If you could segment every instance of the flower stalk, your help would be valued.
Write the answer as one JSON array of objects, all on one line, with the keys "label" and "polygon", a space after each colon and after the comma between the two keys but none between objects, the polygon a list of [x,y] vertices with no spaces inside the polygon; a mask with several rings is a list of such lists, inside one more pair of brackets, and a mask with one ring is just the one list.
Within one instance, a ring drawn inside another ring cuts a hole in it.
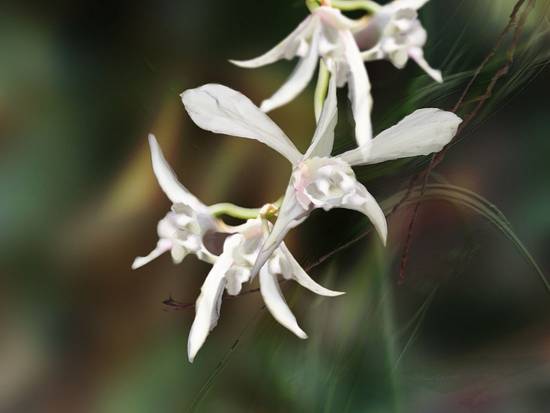
[{"label": "flower stalk", "polygon": [[239,219],[247,220],[250,219],[255,219],[259,217],[264,218],[269,220],[277,217],[279,208],[282,202],[282,198],[273,203],[266,204],[260,208],[248,208],[239,206],[229,202],[220,203],[209,206],[209,210],[212,216],[219,218],[224,215]]},{"label": "flower stalk", "polygon": [[331,7],[344,11],[348,11],[363,10],[369,13],[377,13],[381,9],[380,5],[372,1],[368,0],[331,0]]},{"label": "flower stalk", "polygon": [[261,209],[259,208],[247,208],[243,207],[230,203],[218,203],[209,207],[211,214],[216,217],[220,217],[224,215],[239,219],[252,219],[256,218],[260,215]]},{"label": "flower stalk", "polygon": [[312,12],[319,7],[320,7],[319,1],[317,0],[306,0],[305,2],[308,9]]},{"label": "flower stalk", "polygon": [[327,95],[329,82],[330,78],[330,73],[326,65],[323,60],[320,60],[318,78],[315,90],[314,99],[314,107],[315,117],[317,121],[319,119],[322,111],[323,105]]}]

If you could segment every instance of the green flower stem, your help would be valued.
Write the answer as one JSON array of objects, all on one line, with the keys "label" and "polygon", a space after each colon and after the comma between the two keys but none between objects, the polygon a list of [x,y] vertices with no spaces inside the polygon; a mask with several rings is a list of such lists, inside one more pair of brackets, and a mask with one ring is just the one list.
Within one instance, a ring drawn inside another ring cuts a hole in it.
[{"label": "green flower stem", "polygon": [[312,12],[319,7],[320,7],[319,1],[317,0],[305,0],[306,5],[311,12]]},{"label": "green flower stem", "polygon": [[373,1],[367,0],[331,0],[331,6],[338,9],[343,11],[364,10],[371,13],[375,13],[379,11],[382,6]]},{"label": "green flower stem", "polygon": [[320,115],[324,104],[325,99],[327,95],[328,86],[330,78],[330,74],[323,60],[321,60],[319,67],[319,73],[317,83],[315,90],[314,99],[314,109],[316,120],[320,119]]},{"label": "green flower stem", "polygon": [[[277,216],[280,207],[282,203],[283,197],[282,197],[272,204],[268,204],[262,208],[246,208],[230,203],[220,203],[212,205],[208,208],[213,216],[218,217],[225,215],[244,220],[253,219],[257,218],[263,214],[269,219]],[[264,209],[267,205],[268,208]]]},{"label": "green flower stem", "polygon": [[210,206],[209,209],[213,216],[218,217],[223,215],[227,215],[236,218],[245,220],[257,218],[260,214],[261,208],[247,208],[238,206],[234,204],[228,203],[221,203]]}]

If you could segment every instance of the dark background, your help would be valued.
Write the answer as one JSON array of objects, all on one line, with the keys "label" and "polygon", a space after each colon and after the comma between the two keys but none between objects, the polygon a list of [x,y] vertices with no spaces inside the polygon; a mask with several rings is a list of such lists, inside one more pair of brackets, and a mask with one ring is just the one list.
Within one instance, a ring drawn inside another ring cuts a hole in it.
[{"label": "dark background", "polygon": [[[183,90],[216,81],[241,91],[258,103],[273,93],[294,65],[287,62],[252,71],[231,66],[227,58],[246,59],[267,50],[298,24],[308,12],[301,2],[263,1],[6,2],[0,16],[0,412],[163,412],[173,411],[276,412],[546,412],[550,407],[550,362],[549,297],[535,271],[503,233],[483,216],[444,201],[431,201],[421,206],[404,283],[398,284],[399,265],[411,212],[409,208],[391,218],[389,247],[385,249],[371,236],[309,271],[326,286],[349,293],[339,298],[319,298],[289,285],[283,289],[299,321],[311,338],[300,342],[261,309],[261,299],[255,294],[224,302],[220,322],[192,366],[186,359],[186,341],[194,310],[174,311],[162,303],[167,297],[193,303],[209,267],[191,257],[175,267],[167,255],[136,272],[129,270],[134,257],[148,252],[156,243],[156,223],[169,207],[151,172],[146,136],[154,131],[183,183],[207,204],[226,201],[254,207],[279,198],[290,174],[285,160],[259,144],[204,132],[191,123],[178,97]],[[435,179],[472,190],[499,207],[544,272],[550,268],[548,246],[550,234],[549,149],[548,2],[537,1],[521,35],[510,73],[499,82],[494,95],[436,171]],[[412,62],[401,72],[384,61],[367,65],[373,84],[375,130],[382,130],[416,108],[430,106],[449,109],[506,24],[514,2],[506,0],[476,1],[432,0],[420,13],[430,37],[425,49],[429,62],[443,70],[447,83],[435,86]],[[363,230],[367,224],[360,215],[347,211],[319,212],[288,237],[290,248],[306,266]],[[271,115],[301,150],[306,148],[314,130],[312,86],[295,101]],[[357,172],[381,201],[402,190],[423,161],[415,160]],[[350,147],[352,118],[342,91],[337,150]],[[477,82],[471,97],[482,95],[492,75],[507,57],[508,38]]]}]

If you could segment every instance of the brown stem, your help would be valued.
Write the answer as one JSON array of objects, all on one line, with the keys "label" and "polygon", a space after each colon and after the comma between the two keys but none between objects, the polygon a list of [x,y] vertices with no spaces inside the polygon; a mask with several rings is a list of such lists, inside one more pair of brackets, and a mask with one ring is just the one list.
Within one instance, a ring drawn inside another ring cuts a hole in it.
[{"label": "brown stem", "polygon": [[[503,41],[511,28],[515,26],[514,34],[512,43],[507,52],[508,57],[506,62],[493,76],[484,94],[473,101],[479,102],[472,112],[466,116],[464,120],[460,126],[454,139],[476,118],[487,101],[492,95],[498,80],[508,73],[513,62],[520,35],[524,27],[527,18],[532,9],[534,0],[529,0],[528,6],[523,12],[518,22],[518,14],[522,6],[526,0],[518,0],[513,9],[508,23],[497,39],[497,42],[477,69],[452,110],[455,113],[463,107],[465,99],[474,83],[477,78],[489,61],[495,56]],[[424,195],[425,189],[432,171],[437,166],[442,162],[452,142],[452,141],[438,153],[433,155],[431,160],[427,168],[416,175],[410,182],[416,182],[419,176],[424,176],[424,179],[419,200],[415,204],[408,228],[405,247],[401,259],[399,277],[399,284],[404,283],[406,272],[414,231],[422,196]]]}]

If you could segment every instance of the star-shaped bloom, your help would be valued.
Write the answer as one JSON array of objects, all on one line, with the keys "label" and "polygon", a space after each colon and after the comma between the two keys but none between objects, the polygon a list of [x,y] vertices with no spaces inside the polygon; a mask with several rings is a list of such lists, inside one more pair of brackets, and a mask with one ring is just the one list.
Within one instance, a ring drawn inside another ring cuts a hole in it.
[{"label": "star-shaped bloom", "polygon": [[181,263],[187,254],[194,254],[200,259],[212,264],[216,258],[205,246],[204,240],[205,234],[225,231],[225,226],[222,221],[212,216],[208,208],[184,187],[178,180],[174,172],[167,162],[154,136],[149,134],[149,141],[151,152],[153,169],[159,185],[173,204],[171,211],[158,223],[157,230],[159,240],[154,250],[146,256],[135,258],[131,268],[136,269],[150,262],[170,250],[174,263]]},{"label": "star-shaped bloom", "polygon": [[[148,256],[136,258],[132,268],[139,268],[166,252],[171,251],[174,262],[179,264],[187,254],[195,254],[199,259],[214,264],[201,289],[201,293],[196,304],[196,316],[189,337],[188,352],[191,362],[205,341],[209,333],[217,323],[224,288],[231,295],[239,295],[243,284],[252,280],[252,270],[260,249],[270,232],[271,223],[262,218],[250,219],[240,226],[227,225],[210,213],[209,207],[203,204],[180,183],[164,157],[154,135],[149,135],[154,173],[161,187],[174,204],[171,211],[160,221],[157,228],[159,239],[157,246]],[[299,327],[280,290],[278,276],[288,280],[292,279],[311,291],[324,296],[337,296],[343,293],[326,289],[311,279],[282,242],[261,270],[259,278],[261,294],[268,309],[277,321],[301,338],[307,338],[305,332]],[[206,235],[220,235],[219,239],[225,238],[222,253],[218,256],[209,251],[205,244]]]},{"label": "star-shaped bloom", "polygon": [[[269,234],[270,223],[261,218],[247,220],[245,224],[231,229],[236,232],[226,238],[222,253],[218,258],[205,280],[201,288],[201,292],[196,302],[196,315],[188,338],[188,358],[192,362],[212,329],[216,326],[219,318],[224,289],[230,295],[237,295],[241,292],[242,284],[250,281],[253,277],[253,267],[261,247]],[[304,339],[308,336],[299,326],[287,303],[280,289],[278,275],[288,280],[292,279],[311,291],[324,296],[337,296],[343,293],[326,289],[311,279],[282,242],[262,267],[259,273],[260,292],[267,308],[277,321],[300,338]]]},{"label": "star-shaped bloom", "polygon": [[304,90],[314,75],[319,59],[323,59],[332,76],[337,78],[337,86],[341,87],[348,83],[349,96],[355,121],[355,137],[359,145],[367,145],[372,137],[371,112],[373,104],[371,94],[371,87],[368,75],[364,66],[363,59],[352,32],[362,29],[366,23],[365,19],[353,20],[346,17],[339,10],[326,6],[320,6],[314,10],[291,34],[272,49],[261,56],[251,60],[243,61],[231,61],[236,65],[247,68],[255,68],[270,64],[282,59],[291,59],[299,56],[299,62],[295,69],[288,79],[272,97],[262,102],[261,108],[264,112],[268,112],[289,102]]},{"label": "star-shaped bloom", "polygon": [[189,114],[196,124],[206,130],[260,141],[273,148],[287,158],[292,166],[292,175],[276,221],[268,237],[264,242],[252,271],[252,277],[259,271],[281,243],[288,232],[306,219],[315,208],[327,210],[338,207],[359,211],[369,218],[384,243],[387,236],[387,225],[384,213],[374,198],[356,178],[351,166],[372,164],[400,158],[429,154],[440,150],[452,139],[461,121],[455,114],[432,108],[418,110],[372,140],[370,151],[366,152],[361,146],[337,156],[331,156],[334,140],[334,130],[337,120],[336,80],[332,78],[327,97],[311,145],[305,154],[301,154],[276,124],[247,98],[238,92],[221,85],[211,84],[182,93],[182,100]]},{"label": "star-shaped bloom", "polygon": [[396,68],[402,69],[411,57],[429,76],[438,82],[442,82],[442,76],[440,71],[432,68],[424,57],[423,48],[427,40],[427,33],[418,19],[418,10],[430,0],[396,0],[381,7],[373,16],[366,27],[354,35],[359,45],[368,44],[370,48],[362,53],[363,59],[367,61],[386,59],[390,60]]}]

